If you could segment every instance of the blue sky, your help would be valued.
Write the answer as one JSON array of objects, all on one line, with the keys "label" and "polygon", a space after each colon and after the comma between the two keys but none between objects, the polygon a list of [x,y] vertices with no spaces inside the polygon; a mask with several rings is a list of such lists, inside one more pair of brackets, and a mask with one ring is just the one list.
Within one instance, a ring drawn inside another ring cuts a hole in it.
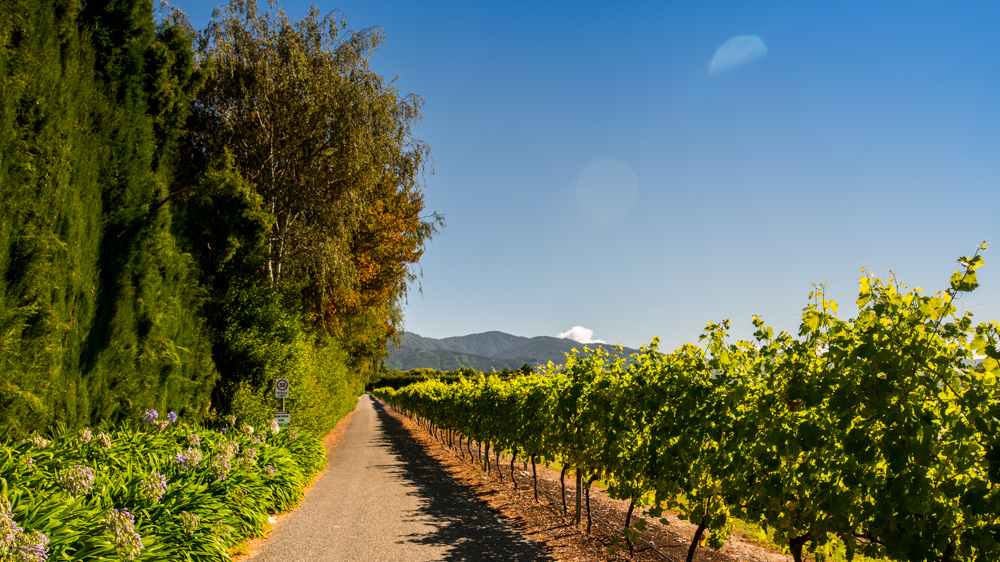
[{"label": "blue sky", "polygon": [[[959,256],[971,254],[981,241],[1000,242],[1000,53],[996,33],[1000,4],[989,2],[793,2],[401,2],[317,2],[320,11],[342,10],[351,29],[382,26],[387,41],[371,61],[374,69],[427,102],[415,134],[431,146],[434,173],[425,177],[427,208],[445,214],[447,227],[431,241],[422,260],[422,292],[411,290],[405,311],[406,329],[433,338],[496,330],[524,336],[555,335],[578,325],[594,331],[593,338],[634,347],[660,335],[662,349],[697,340],[707,321],[733,320],[733,337],[749,337],[754,313],[778,329],[794,332],[813,283],[826,283],[844,318],[852,316],[862,267],[932,292],[946,288]],[[991,247],[980,275],[981,287],[963,302],[978,320],[1000,320],[1000,247]],[[183,0],[175,2],[199,29],[207,23],[212,4]],[[295,18],[305,14],[310,3],[288,0],[280,5]]]}]

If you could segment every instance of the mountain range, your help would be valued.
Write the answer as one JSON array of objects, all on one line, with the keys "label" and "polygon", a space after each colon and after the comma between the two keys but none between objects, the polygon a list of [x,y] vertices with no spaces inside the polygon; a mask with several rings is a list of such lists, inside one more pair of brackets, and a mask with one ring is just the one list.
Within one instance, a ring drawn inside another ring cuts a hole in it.
[{"label": "mountain range", "polygon": [[[517,336],[498,331],[439,339],[426,337],[410,332],[404,332],[398,347],[390,345],[390,351],[385,363],[388,368],[394,370],[407,370],[417,368],[430,368],[440,370],[453,370],[462,367],[470,367],[480,371],[487,371],[520,368],[526,363],[532,366],[544,365],[548,363],[561,364],[565,362],[565,355],[575,348],[581,351],[585,345],[591,349],[600,347],[614,354],[614,346],[609,344],[582,344],[572,340],[547,336],[525,337]],[[624,348],[622,353],[627,356],[637,350]]]}]

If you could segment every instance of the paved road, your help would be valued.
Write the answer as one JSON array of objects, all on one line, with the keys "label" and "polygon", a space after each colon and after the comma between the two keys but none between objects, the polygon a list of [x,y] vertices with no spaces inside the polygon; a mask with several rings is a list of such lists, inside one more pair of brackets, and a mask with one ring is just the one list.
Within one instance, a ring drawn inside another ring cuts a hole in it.
[{"label": "paved road", "polygon": [[366,394],[359,402],[358,410],[341,441],[331,454],[326,473],[317,481],[298,509],[279,522],[266,543],[251,560],[258,562],[294,560],[359,561],[532,561],[549,559],[506,525],[500,522],[493,513],[461,487],[411,439],[401,424],[384,412],[380,404]]}]

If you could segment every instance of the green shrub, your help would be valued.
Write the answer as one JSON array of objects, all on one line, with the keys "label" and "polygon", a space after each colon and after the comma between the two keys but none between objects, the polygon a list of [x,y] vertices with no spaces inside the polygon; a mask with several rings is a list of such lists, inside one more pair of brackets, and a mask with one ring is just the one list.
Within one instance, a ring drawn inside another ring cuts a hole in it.
[{"label": "green shrub", "polygon": [[[294,507],[309,479],[325,466],[325,449],[317,436],[293,429],[274,434],[268,426],[252,426],[231,418],[216,429],[152,420],[106,431],[86,429],[76,433],[59,426],[46,440],[36,435],[28,440],[12,439],[6,431],[0,438],[0,527],[7,521],[22,527],[23,542],[31,541],[34,532],[44,533],[49,541],[45,551],[50,559],[121,560],[133,555],[138,560],[227,560],[229,549],[266,529],[267,515]],[[0,560],[14,553],[0,550]]]}]

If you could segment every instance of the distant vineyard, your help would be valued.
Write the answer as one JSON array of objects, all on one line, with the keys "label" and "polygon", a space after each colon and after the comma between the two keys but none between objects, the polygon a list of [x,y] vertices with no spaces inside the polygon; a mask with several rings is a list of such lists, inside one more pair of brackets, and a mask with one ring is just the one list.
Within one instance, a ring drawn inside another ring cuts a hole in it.
[{"label": "distant vineyard", "polygon": [[[388,403],[434,424],[461,448],[463,437],[535,462],[541,459],[575,469],[585,489],[598,478],[608,485],[609,494],[646,509],[646,516],[659,517],[663,509],[672,509],[699,527],[689,554],[703,541],[718,548],[727,537],[731,518],[759,523],[799,561],[805,551],[824,552],[834,536],[845,544],[849,558],[857,553],[900,560],[977,561],[1000,559],[1000,401],[997,322],[973,324],[971,314],[956,312],[955,295],[976,289],[979,250],[952,278],[949,290],[933,295],[909,289],[890,277],[886,283],[866,272],[860,281],[858,317],[846,321],[836,318],[837,306],[818,288],[803,312],[798,338],[775,332],[756,317],[753,341],[727,342],[728,322],[708,325],[699,345],[688,344],[668,354],[660,353],[655,339],[627,363],[600,350],[572,356],[563,368],[506,380],[488,376],[451,384],[430,380],[399,389],[380,389],[375,392]],[[627,522],[626,537],[645,526],[645,518]]]}]

